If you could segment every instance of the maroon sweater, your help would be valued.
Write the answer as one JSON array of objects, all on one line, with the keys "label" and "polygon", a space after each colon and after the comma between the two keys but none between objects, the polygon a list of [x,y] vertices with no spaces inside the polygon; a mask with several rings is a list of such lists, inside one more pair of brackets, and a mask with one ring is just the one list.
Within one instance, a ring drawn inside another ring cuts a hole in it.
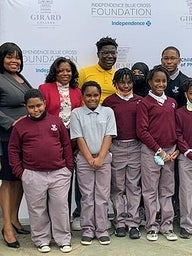
[{"label": "maroon sweater", "polygon": [[[178,141],[178,147],[181,152],[184,153],[189,149],[192,149],[192,112],[187,110],[185,105],[183,107],[177,110],[176,113],[176,130]],[[187,156],[189,158],[192,160],[192,153],[188,153]]]},{"label": "maroon sweater", "polygon": [[175,112],[177,105],[176,101],[173,99],[168,97],[166,101],[165,101],[163,105],[159,105],[155,99],[148,95],[140,101],[137,108],[137,134],[141,141],[149,148],[155,152],[160,148],[169,148],[176,144],[177,139],[176,135]]},{"label": "maroon sweater", "polygon": [[112,94],[112,95],[108,97],[104,100],[102,105],[105,106],[111,107],[113,110],[116,118],[117,130],[117,139],[120,140],[124,140],[135,139],[137,138],[136,131],[136,110],[138,102],[143,98],[134,94],[134,97],[127,101],[122,99],[116,94]]},{"label": "maroon sweater", "polygon": [[37,171],[53,171],[67,166],[72,172],[73,168],[73,158],[71,146],[69,136],[67,130],[60,119],[57,117],[48,114],[41,120],[33,120],[27,117],[19,121],[14,127],[11,134],[8,151],[9,153],[9,161],[14,173],[17,177],[21,177],[24,169],[27,169]]}]

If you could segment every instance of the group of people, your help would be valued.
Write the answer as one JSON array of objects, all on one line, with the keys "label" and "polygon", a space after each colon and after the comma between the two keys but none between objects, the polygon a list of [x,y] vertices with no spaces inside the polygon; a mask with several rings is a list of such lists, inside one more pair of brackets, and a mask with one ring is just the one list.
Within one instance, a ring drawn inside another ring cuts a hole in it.
[{"label": "group of people", "polygon": [[[110,245],[110,237],[108,231],[108,203],[111,198],[114,214],[113,223],[116,237],[125,237],[128,231],[130,239],[139,239],[141,235],[139,227],[141,223],[139,209],[141,205],[145,208],[147,240],[156,241],[160,231],[170,242],[179,239],[173,230],[174,213],[180,208],[180,237],[189,239],[192,232],[191,171],[192,149],[191,129],[192,93],[192,80],[179,71],[180,53],[176,47],[170,46],[163,50],[160,64],[150,70],[144,62],[136,62],[131,69],[123,68],[116,71],[112,68],[116,61],[118,45],[115,39],[105,37],[96,42],[98,60],[97,64],[77,70],[76,65],[70,60],[61,56],[53,62],[43,84],[34,89],[21,74],[23,67],[22,51],[16,44],[8,42],[0,46],[0,176],[2,182],[0,189],[0,203],[3,215],[2,235],[8,247],[19,248],[20,244],[15,235],[15,231],[19,234],[31,234],[31,239],[40,252],[49,252],[52,238],[63,253],[72,251],[71,239],[70,216],[73,215],[72,228],[82,229],[81,245],[90,245],[95,237],[101,245]],[[24,189],[29,213],[30,231],[22,226],[18,218],[18,212]],[[76,210],[71,214],[72,176],[75,175],[75,194]],[[156,218],[159,207],[162,219],[159,223]]]}]

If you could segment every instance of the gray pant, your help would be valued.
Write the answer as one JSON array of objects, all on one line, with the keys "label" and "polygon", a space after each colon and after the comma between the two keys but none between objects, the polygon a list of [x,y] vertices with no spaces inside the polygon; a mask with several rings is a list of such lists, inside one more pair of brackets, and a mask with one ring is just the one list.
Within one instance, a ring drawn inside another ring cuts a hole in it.
[{"label": "gray pant", "polygon": [[100,169],[96,170],[91,166],[88,163],[84,157],[80,152],[77,156],[77,175],[80,191],[82,196],[81,201],[81,216],[80,220],[81,226],[83,230],[83,236],[87,236],[92,238],[96,236],[98,238],[102,236],[108,236],[107,225],[107,215],[108,203],[110,196],[111,169],[111,155],[112,154],[108,153],[104,161],[103,165]]},{"label": "gray pant", "polygon": [[[122,142],[118,140],[114,140],[111,146],[110,150],[112,153],[112,169],[111,192],[111,198],[115,215],[114,224],[116,228],[121,227],[125,227],[125,225],[129,227],[137,227],[140,225],[139,208],[141,197],[141,187],[140,183],[141,173],[141,144],[139,141],[135,140],[128,142]],[[125,210],[125,203],[127,203],[127,206]],[[127,199],[125,201],[124,195]]]},{"label": "gray pant", "polygon": [[47,172],[33,171],[29,170],[25,170],[22,176],[22,182],[25,195],[28,207],[30,224],[31,228],[31,237],[33,242],[37,246],[44,244],[49,244],[51,240],[52,235],[58,246],[71,243],[71,238],[69,217],[68,200],[68,193],[70,185],[71,173],[67,168],[63,168],[55,171]]},{"label": "gray pant", "polygon": [[190,233],[192,234],[192,161],[186,157],[182,154],[181,153],[178,159],[179,171],[179,178],[180,182],[179,191],[180,213],[180,227],[184,228],[185,229]]},{"label": "gray pant", "polygon": [[[153,230],[158,232],[159,231],[163,233],[169,230],[173,230],[173,223],[174,213],[172,203],[172,197],[174,193],[174,162],[168,162],[163,166],[159,166],[155,163],[153,157],[155,153],[146,146],[147,145],[142,144],[141,153],[141,170],[142,190],[144,202],[146,217],[146,230],[148,231]],[[161,213],[161,221],[160,225],[156,222],[157,206],[157,200],[159,200],[160,207]],[[169,154],[173,153],[175,149],[175,145],[174,147],[167,149],[163,149]]]}]

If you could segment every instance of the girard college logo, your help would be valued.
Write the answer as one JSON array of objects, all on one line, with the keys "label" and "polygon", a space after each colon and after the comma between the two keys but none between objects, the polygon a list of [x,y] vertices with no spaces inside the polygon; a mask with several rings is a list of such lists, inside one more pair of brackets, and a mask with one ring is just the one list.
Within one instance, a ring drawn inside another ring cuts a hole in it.
[{"label": "girard college logo", "polygon": [[186,0],[187,4],[189,8],[189,14],[192,15],[192,0]]},{"label": "girard college logo", "polygon": [[33,23],[36,26],[42,28],[48,28],[52,27],[53,28],[60,25],[62,18],[61,14],[55,10],[54,1],[52,0],[38,0],[38,7],[37,11],[30,14],[30,19]]},{"label": "girard college logo", "polygon": [[184,23],[184,26],[188,29],[192,29],[192,0],[186,0],[186,3],[188,8],[188,12],[183,14],[184,15],[180,16],[180,20],[183,25]]}]

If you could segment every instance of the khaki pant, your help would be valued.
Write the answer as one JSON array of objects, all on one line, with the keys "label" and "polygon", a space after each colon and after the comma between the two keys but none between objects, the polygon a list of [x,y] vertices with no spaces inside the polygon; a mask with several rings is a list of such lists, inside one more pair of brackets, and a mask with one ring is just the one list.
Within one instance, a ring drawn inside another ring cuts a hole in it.
[{"label": "khaki pant", "polygon": [[111,155],[109,152],[104,160],[103,166],[100,169],[96,170],[91,166],[88,163],[84,157],[80,152],[77,156],[77,177],[81,194],[82,195],[81,202],[81,216],[80,220],[81,226],[83,230],[83,236],[87,236],[92,238],[96,236],[98,238],[102,236],[108,236],[107,225],[107,217],[108,203],[110,196],[111,169]]},{"label": "khaki pant", "polygon": [[[141,186],[140,182],[141,176],[141,144],[139,141],[135,140],[127,142],[123,142],[114,140],[111,146],[110,150],[112,154],[112,168],[111,191],[111,200],[112,200],[115,217],[114,222],[115,228],[128,226],[129,227],[139,227],[140,223],[139,211],[139,207],[141,198]],[[128,205],[125,208],[125,203]],[[125,201],[124,194],[126,198]]]},{"label": "khaki pant", "polygon": [[[142,144],[141,153],[141,172],[142,190],[144,202],[146,217],[146,228],[147,232],[153,230],[157,232],[159,231],[163,233],[169,230],[173,230],[173,223],[174,213],[172,203],[172,197],[174,193],[174,162],[169,161],[162,166],[157,165],[154,161],[153,156],[154,158],[154,152],[147,147],[146,145]],[[161,215],[161,221],[160,225],[156,222],[157,206],[158,199],[160,207]],[[168,155],[169,154],[173,153],[175,149],[175,145],[174,147],[168,149],[164,149]]]},{"label": "khaki pant", "polygon": [[182,154],[181,153],[178,159],[179,169],[179,178],[180,182],[179,191],[180,213],[180,227],[184,228],[185,229],[190,233],[192,234],[192,161],[186,157]]},{"label": "khaki pant", "polygon": [[22,182],[25,195],[28,207],[30,224],[31,228],[31,237],[33,242],[37,246],[44,244],[48,245],[53,237],[58,246],[71,243],[71,238],[69,217],[68,198],[68,193],[70,185],[71,173],[67,168],[63,168],[58,170],[47,172],[33,171],[29,170],[25,170],[22,176]]}]

